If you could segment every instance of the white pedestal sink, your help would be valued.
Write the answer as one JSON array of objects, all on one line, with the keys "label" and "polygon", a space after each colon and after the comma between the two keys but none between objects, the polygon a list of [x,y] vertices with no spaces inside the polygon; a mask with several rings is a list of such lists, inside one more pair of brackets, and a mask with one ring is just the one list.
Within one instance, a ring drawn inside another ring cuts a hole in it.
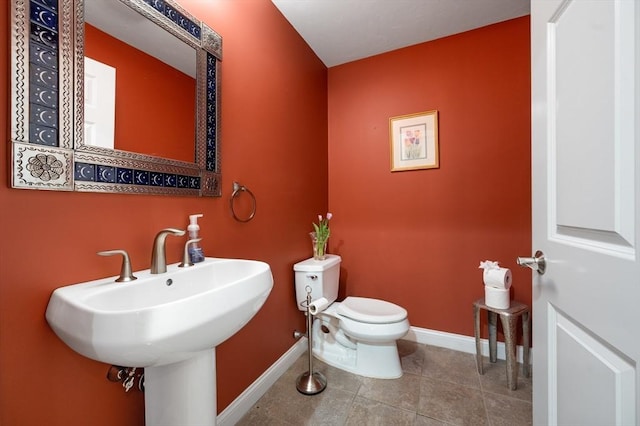
[{"label": "white pedestal sink", "polygon": [[146,425],[215,425],[216,413],[216,388],[215,347],[238,331],[255,315],[265,302],[274,283],[269,265],[263,262],[249,260],[208,258],[203,262],[185,269],[170,264],[166,273],[153,276],[148,270],[134,273],[139,279],[131,282],[115,283],[115,277],[62,287],[53,292],[46,311],[46,318],[55,333],[72,349],[88,358],[114,365],[145,368],[145,407]]},{"label": "white pedestal sink", "polygon": [[145,369],[145,415],[146,425],[215,425],[217,413],[216,400],[216,385],[215,348],[195,355],[191,358],[175,363]]}]

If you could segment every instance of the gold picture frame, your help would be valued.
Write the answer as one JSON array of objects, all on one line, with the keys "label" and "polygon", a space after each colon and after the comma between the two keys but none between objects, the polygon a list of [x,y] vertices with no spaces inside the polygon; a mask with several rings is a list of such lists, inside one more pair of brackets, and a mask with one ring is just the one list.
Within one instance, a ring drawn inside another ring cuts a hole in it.
[{"label": "gold picture frame", "polygon": [[390,144],[391,172],[425,169],[439,168],[438,135],[438,110],[429,111],[394,117],[390,117]]}]

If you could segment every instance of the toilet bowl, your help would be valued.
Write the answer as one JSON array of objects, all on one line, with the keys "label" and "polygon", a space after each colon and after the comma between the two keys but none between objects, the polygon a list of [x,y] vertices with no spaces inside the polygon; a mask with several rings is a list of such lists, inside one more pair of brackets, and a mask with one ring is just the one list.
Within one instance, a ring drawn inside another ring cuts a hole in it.
[{"label": "toilet bowl", "polygon": [[388,379],[402,377],[402,371],[396,341],[406,335],[409,329],[406,309],[384,300],[361,297],[349,296],[341,302],[336,302],[341,258],[336,255],[328,255],[324,261],[308,259],[294,265],[297,302],[300,310],[306,310],[307,293],[310,292],[312,302],[325,298],[329,304],[324,310],[316,313],[312,328],[312,339],[313,355],[328,364],[352,373],[368,377]]}]

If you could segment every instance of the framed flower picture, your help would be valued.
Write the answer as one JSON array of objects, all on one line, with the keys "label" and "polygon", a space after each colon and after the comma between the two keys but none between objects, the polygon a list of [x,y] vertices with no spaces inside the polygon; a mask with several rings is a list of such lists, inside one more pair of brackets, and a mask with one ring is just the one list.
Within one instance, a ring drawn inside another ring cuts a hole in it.
[{"label": "framed flower picture", "polygon": [[438,139],[438,110],[433,110],[418,113],[390,118],[390,140],[391,172],[400,171],[439,168]]}]

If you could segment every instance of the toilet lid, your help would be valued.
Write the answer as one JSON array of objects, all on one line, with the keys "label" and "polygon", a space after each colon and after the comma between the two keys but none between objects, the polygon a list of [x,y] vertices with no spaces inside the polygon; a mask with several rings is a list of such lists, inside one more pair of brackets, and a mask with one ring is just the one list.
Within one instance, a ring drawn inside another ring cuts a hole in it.
[{"label": "toilet lid", "polygon": [[402,307],[386,301],[376,299],[359,297],[348,297],[340,303],[337,310],[339,314],[360,322],[381,324],[398,322],[407,318],[407,311]]}]

